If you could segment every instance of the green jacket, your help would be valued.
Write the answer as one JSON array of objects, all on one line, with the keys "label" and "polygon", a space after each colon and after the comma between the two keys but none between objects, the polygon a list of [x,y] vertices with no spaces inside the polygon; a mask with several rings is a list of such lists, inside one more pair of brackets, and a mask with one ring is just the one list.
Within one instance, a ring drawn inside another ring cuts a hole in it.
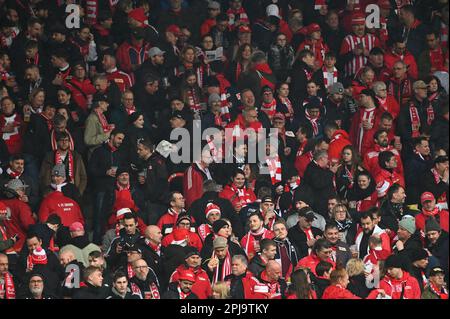
[{"label": "green jacket", "polygon": [[430,286],[428,284],[424,289],[424,290],[421,296],[421,299],[440,299],[440,296],[439,296],[431,290]]},{"label": "green jacket", "polygon": [[90,113],[90,114],[86,120],[85,126],[84,139],[86,145],[92,149],[97,146],[99,146],[103,143],[109,139],[109,135],[104,132],[99,119],[94,111]]}]

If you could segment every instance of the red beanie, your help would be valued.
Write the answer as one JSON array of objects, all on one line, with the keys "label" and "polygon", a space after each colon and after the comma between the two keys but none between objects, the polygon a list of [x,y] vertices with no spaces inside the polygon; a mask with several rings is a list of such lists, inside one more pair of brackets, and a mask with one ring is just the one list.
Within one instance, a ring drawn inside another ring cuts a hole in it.
[{"label": "red beanie", "polygon": [[209,214],[213,213],[214,212],[218,212],[221,216],[221,211],[219,206],[213,203],[208,203],[206,207],[205,212],[206,218],[208,218]]},{"label": "red beanie", "polygon": [[148,19],[143,8],[137,8],[133,10],[132,10],[128,13],[128,17],[138,21],[144,24],[147,24]]},{"label": "red beanie", "polygon": [[172,233],[173,233],[174,240],[178,242],[179,241],[186,240],[189,236],[189,230],[187,229],[183,229],[178,228],[174,229]]},{"label": "red beanie", "polygon": [[41,248],[36,248],[33,252],[31,256],[32,263],[35,264],[40,264],[44,265],[47,264],[47,256],[45,250]]},{"label": "red beanie", "polygon": [[365,25],[366,21],[366,18],[364,13],[359,12],[352,14],[352,25]]},{"label": "red beanie", "polygon": [[179,281],[184,280],[189,281],[194,283],[196,280],[195,275],[193,271],[189,269],[185,269],[178,271],[179,276],[178,279]]}]

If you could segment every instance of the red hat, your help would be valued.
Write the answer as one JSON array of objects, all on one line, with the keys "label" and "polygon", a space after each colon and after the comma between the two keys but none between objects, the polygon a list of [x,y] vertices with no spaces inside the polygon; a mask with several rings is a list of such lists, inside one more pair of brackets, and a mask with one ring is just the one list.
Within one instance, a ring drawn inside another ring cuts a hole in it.
[{"label": "red hat", "polygon": [[189,269],[182,269],[184,270],[179,270],[178,273],[179,274],[178,281],[184,280],[189,281],[194,283],[196,280],[195,275],[193,271]]},{"label": "red hat", "polygon": [[210,213],[218,212],[221,216],[221,211],[219,206],[213,203],[208,203],[205,210],[206,218],[208,218]]},{"label": "red hat", "polygon": [[47,256],[45,250],[39,247],[39,248],[34,249],[32,253],[31,258],[33,264],[40,264],[44,265],[47,264]]},{"label": "red hat", "polygon": [[285,115],[283,113],[279,112],[278,112],[274,114],[273,119],[273,120],[278,119],[284,120],[285,122],[286,118]]},{"label": "red hat", "polygon": [[78,222],[75,222],[70,225],[69,230],[71,232],[80,231],[84,231],[84,227],[82,223]]},{"label": "red hat", "polygon": [[7,214],[8,212],[8,207],[2,202],[0,202],[0,214]]},{"label": "red hat", "polygon": [[435,200],[435,199],[434,195],[430,192],[424,192],[421,196],[421,204],[422,204],[427,201],[431,201]]},{"label": "red hat", "polygon": [[128,213],[132,213],[131,209],[124,207],[126,208],[122,208],[116,211],[116,219],[119,220],[123,219],[125,214]]},{"label": "red hat", "polygon": [[252,32],[250,28],[248,26],[244,25],[243,25],[239,27],[238,30],[239,33],[250,33]]},{"label": "red hat", "polygon": [[148,18],[145,14],[145,12],[143,8],[141,7],[142,8],[137,8],[132,10],[128,13],[128,17],[138,21],[144,24],[147,24],[148,20]]},{"label": "red hat", "polygon": [[387,10],[391,8],[391,4],[389,0],[380,0],[378,1],[378,5],[381,9],[385,9]]},{"label": "red hat", "polygon": [[170,32],[174,34],[175,35],[179,35],[181,34],[181,30],[180,27],[174,24],[171,25],[170,25],[166,28],[166,32]]},{"label": "red hat", "polygon": [[366,21],[366,18],[364,13],[359,12],[352,14],[352,25],[365,25]]},{"label": "red hat", "polygon": [[311,33],[321,31],[321,29],[320,25],[316,23],[314,23],[310,24],[307,28],[308,28],[308,33]]}]

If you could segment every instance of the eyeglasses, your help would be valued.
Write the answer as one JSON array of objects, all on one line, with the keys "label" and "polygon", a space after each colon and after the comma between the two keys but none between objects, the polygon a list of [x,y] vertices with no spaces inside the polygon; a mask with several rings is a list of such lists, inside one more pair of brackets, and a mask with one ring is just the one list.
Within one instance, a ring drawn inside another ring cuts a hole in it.
[{"label": "eyeglasses", "polygon": [[136,270],[141,269],[145,269],[149,267],[147,266],[136,266],[132,268]]},{"label": "eyeglasses", "polygon": [[43,280],[31,280],[30,283],[32,284],[43,283]]},{"label": "eyeglasses", "polygon": [[190,226],[190,223],[179,223],[180,226]]}]

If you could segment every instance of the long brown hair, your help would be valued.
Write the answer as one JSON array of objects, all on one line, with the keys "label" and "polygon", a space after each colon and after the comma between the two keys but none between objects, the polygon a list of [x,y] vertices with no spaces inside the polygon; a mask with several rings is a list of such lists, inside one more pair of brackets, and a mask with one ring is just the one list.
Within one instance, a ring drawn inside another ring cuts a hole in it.
[{"label": "long brown hair", "polygon": [[308,281],[307,274],[305,270],[303,269],[299,269],[292,273],[291,278],[292,285],[290,288],[292,292],[296,295],[297,299],[311,299],[311,285]]}]

